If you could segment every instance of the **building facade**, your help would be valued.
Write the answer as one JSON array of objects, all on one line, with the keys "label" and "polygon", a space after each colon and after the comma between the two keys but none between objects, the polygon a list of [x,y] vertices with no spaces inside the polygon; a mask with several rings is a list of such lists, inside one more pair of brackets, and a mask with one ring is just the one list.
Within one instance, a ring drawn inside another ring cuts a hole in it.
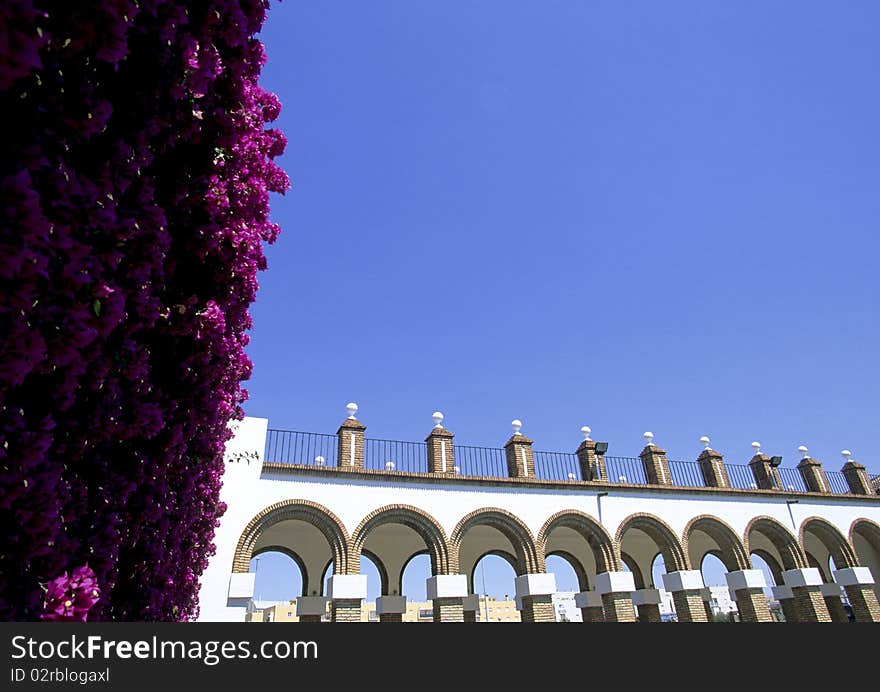
[{"label": "building facade", "polygon": [[[477,621],[482,610],[472,582],[475,565],[488,553],[504,557],[516,570],[516,605],[521,621],[555,621],[555,577],[545,569],[547,556],[560,555],[574,567],[580,588],[574,599],[584,621],[660,621],[661,588],[670,593],[678,621],[709,621],[711,600],[699,568],[709,552],[720,559],[741,620],[772,622],[765,589],[769,587],[788,621],[846,621],[842,595],[846,596],[857,620],[880,622],[876,583],[880,577],[880,499],[865,468],[849,458],[840,473],[827,470],[805,450],[797,468],[786,469],[758,448],[746,465],[729,464],[708,443],[695,462],[671,461],[649,433],[639,458],[609,457],[606,444],[591,441],[587,427],[582,442],[573,453],[540,453],[514,420],[514,433],[502,449],[456,446],[439,413],[424,444],[369,440],[352,404],[336,435],[269,430],[267,419],[247,418],[235,425],[235,437],[227,444],[227,466],[221,498],[228,506],[215,536],[216,551],[202,579],[199,619],[243,621],[255,587],[250,559],[270,549],[287,553],[302,571],[303,591],[296,604],[300,621],[318,621],[329,611],[331,621],[363,621],[367,579],[360,571],[360,555],[368,555],[379,568],[383,587],[374,616],[384,622],[401,622],[409,611],[400,578],[410,558],[427,552],[433,568],[426,587],[433,621]],[[659,553],[667,567],[661,584],[653,584],[651,565]],[[773,584],[751,562],[756,554],[770,567]],[[330,564],[332,573],[325,593],[320,579]]]}]

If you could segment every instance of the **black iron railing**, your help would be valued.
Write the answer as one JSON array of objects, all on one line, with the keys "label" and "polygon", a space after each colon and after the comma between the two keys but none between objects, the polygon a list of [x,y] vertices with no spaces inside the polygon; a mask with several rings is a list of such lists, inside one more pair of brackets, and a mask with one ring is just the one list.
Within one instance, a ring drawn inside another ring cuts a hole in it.
[{"label": "black iron railing", "polygon": [[428,469],[426,445],[421,443],[367,438],[364,442],[364,465],[366,469],[377,470],[402,471],[418,473],[427,473]]},{"label": "black iron railing", "polygon": [[604,456],[608,481],[612,483],[620,483],[646,485],[647,480],[642,462],[640,458],[630,457],[622,457]]},{"label": "black iron railing", "polygon": [[[338,440],[337,435],[269,429],[264,454],[265,461],[274,463],[319,466],[337,466]],[[371,470],[428,473],[427,446],[422,443],[368,438],[364,440],[365,468]],[[509,477],[505,449],[458,445],[454,449],[456,475],[494,478]],[[583,481],[577,454],[564,452],[534,451],[535,477],[540,480]],[[608,483],[647,485],[645,470],[641,458],[605,456]],[[706,487],[699,462],[670,460],[668,464],[673,487]],[[756,489],[757,485],[750,466],[725,463],[731,489]],[[807,492],[806,484],[798,468],[778,468],[781,491]],[[829,491],[834,494],[847,494],[851,492],[845,476],[842,472],[826,471]],[[880,474],[870,478],[875,491],[880,493]]]},{"label": "black iron railing", "polygon": [[264,459],[268,462],[287,464],[318,465],[335,466],[337,462],[338,437],[333,435],[294,431],[276,430],[268,429]]},{"label": "black iron railing", "polygon": [[534,451],[535,474],[538,479],[547,480],[582,480],[577,456],[572,453]]},{"label": "black iron railing", "polygon": [[458,445],[454,447],[455,463],[460,475],[490,477],[508,477],[506,456],[505,449]]},{"label": "black iron railing", "polygon": [[668,463],[673,485],[684,487],[705,487],[703,475],[699,463],[695,462],[679,461],[669,460]]}]

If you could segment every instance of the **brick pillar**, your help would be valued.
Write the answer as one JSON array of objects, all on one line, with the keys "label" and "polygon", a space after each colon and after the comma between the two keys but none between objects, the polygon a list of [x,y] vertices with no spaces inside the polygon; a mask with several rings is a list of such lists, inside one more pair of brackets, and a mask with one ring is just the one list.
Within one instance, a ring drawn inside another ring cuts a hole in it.
[{"label": "brick pillar", "polygon": [[751,569],[730,572],[725,576],[729,588],[735,597],[741,622],[773,622],[773,618],[770,612],[766,597],[763,590],[766,586],[766,581],[762,570]]},{"label": "brick pillar", "polygon": [[522,606],[521,611],[521,622],[555,622],[555,614],[551,595],[535,595],[533,596],[522,596],[521,599]]},{"label": "brick pillar", "polygon": [[821,586],[821,592],[832,622],[841,623],[845,623],[849,622],[849,618],[844,608],[841,596],[841,587],[837,584],[830,584],[826,583]]},{"label": "brick pillar", "polygon": [[701,596],[703,603],[705,614],[708,622],[714,622],[714,612],[711,606],[712,595],[711,590],[707,587],[701,590]]},{"label": "brick pillar", "polygon": [[862,495],[871,495],[876,494],[866,469],[862,464],[850,460],[845,463],[841,470],[848,484],[851,493]]},{"label": "brick pillar", "polygon": [[777,468],[770,466],[771,457],[761,453],[757,453],[748,464],[752,471],[758,489],[781,489],[782,485]]},{"label": "brick pillar", "polygon": [[376,610],[378,614],[380,622],[402,622],[403,615],[406,611],[406,598],[403,596],[391,596],[383,595],[378,598],[376,602]]},{"label": "brick pillar", "polygon": [[534,459],[532,447],[533,441],[516,431],[504,446],[506,454],[508,473],[510,477],[531,478],[535,478]]},{"label": "brick pillar", "polygon": [[659,590],[655,589],[640,589],[633,592],[632,602],[638,608],[638,622],[661,622],[659,605],[661,601]]},{"label": "brick pillar", "polygon": [[331,622],[361,622],[361,617],[362,599],[332,599],[331,604]]},{"label": "brick pillar", "polygon": [[783,578],[785,585],[790,587],[792,592],[793,610],[796,621],[803,622],[830,622],[831,618],[823,597],[821,587],[823,582],[819,570],[815,568],[806,568],[804,569],[794,569],[783,572]]},{"label": "brick pillar", "polygon": [[433,618],[434,622],[464,622],[463,598],[432,598],[433,608]]},{"label": "brick pillar", "polygon": [[555,575],[551,573],[535,573],[517,576],[515,580],[516,595],[521,603],[521,621],[526,622],[555,622],[555,614],[552,602],[552,596],[556,591]]},{"label": "brick pillar", "polygon": [[648,484],[665,485],[673,485],[673,481],[671,476],[665,450],[655,445],[649,444],[640,452],[640,458],[644,467],[646,478]]},{"label": "brick pillar", "polygon": [[327,599],[320,596],[303,596],[296,600],[296,613],[297,617],[300,622],[321,622],[321,617],[326,613],[327,607]]},{"label": "brick pillar", "polygon": [[576,451],[581,474],[581,478],[585,481],[603,481],[607,482],[608,478],[604,457],[604,455],[596,455],[596,441],[585,439],[580,445]]},{"label": "brick pillar", "polygon": [[355,405],[351,414],[340,426],[337,432],[338,440],[338,453],[337,464],[339,468],[358,469],[363,469],[365,457],[364,452],[364,434],[366,427],[352,415],[358,409]]},{"label": "brick pillar", "polygon": [[464,622],[477,622],[477,614],[480,609],[479,604],[479,597],[474,594],[470,594],[463,599],[463,614]]},{"label": "brick pillar", "polygon": [[703,602],[702,593],[704,586],[701,573],[695,570],[682,570],[662,575],[665,589],[672,594],[677,616],[678,622],[707,622],[706,610]]},{"label": "brick pillar", "polygon": [[709,487],[727,488],[730,487],[729,477],[723,459],[723,454],[707,447],[699,456],[697,460],[701,470],[705,485]]},{"label": "brick pillar", "polygon": [[455,460],[453,442],[453,433],[441,427],[438,423],[425,440],[427,447],[427,454],[428,472],[433,474],[454,475]]},{"label": "brick pillar", "polygon": [[784,586],[773,587],[772,590],[774,597],[779,602],[786,622],[798,622],[798,614],[795,608],[793,593],[791,587]]},{"label": "brick pillar", "polygon": [[602,599],[604,619],[607,622],[635,622],[635,612],[632,599],[632,593],[636,590],[631,572],[605,572],[597,575],[596,580],[596,592],[600,594]]},{"label": "brick pillar", "polygon": [[874,580],[869,568],[863,567],[853,567],[839,570],[834,573],[834,578],[845,590],[857,622],[880,622],[880,606],[874,588]]},{"label": "brick pillar", "polygon": [[331,601],[331,622],[361,622],[362,601],[366,598],[367,584],[367,578],[365,574],[345,575],[333,574],[328,581],[328,595]]},{"label": "brick pillar", "polygon": [[805,456],[797,465],[808,491],[823,493],[831,493],[827,478],[820,461]]},{"label": "brick pillar", "polygon": [[575,602],[577,607],[581,610],[583,622],[595,623],[604,621],[603,603],[601,595],[594,591],[583,591],[575,595]]},{"label": "brick pillar", "polygon": [[464,574],[447,574],[445,575],[435,575],[427,579],[427,598],[433,602],[433,610],[434,622],[464,622],[464,599],[468,597],[467,578]]}]

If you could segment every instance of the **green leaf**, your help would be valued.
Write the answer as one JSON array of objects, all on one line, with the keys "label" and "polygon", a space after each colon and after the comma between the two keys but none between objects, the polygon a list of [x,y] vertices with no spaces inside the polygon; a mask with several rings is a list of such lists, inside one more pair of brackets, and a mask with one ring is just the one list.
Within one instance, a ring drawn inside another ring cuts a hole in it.
[{"label": "green leaf", "polygon": [[98,318],[101,314],[102,305],[100,299],[95,299],[92,304],[93,311]]}]

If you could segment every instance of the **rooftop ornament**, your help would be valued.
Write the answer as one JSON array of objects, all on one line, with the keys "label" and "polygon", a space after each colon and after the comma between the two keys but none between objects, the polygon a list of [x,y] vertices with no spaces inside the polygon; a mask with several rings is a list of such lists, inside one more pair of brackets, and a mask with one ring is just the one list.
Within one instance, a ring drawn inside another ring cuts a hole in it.
[{"label": "rooftop ornament", "polygon": [[699,438],[699,442],[703,445],[705,451],[710,449],[710,439],[709,437],[704,435],[705,436],[703,436]]},{"label": "rooftop ornament", "polygon": [[358,408],[359,408],[357,404],[353,402],[347,404],[346,408],[348,415],[348,419],[355,419]]},{"label": "rooftop ornament", "polygon": [[514,419],[511,423],[512,430],[514,435],[521,435],[522,422],[518,419]]},{"label": "rooftop ornament", "polygon": [[808,448],[804,445],[800,445],[797,449],[797,450],[802,456],[802,458],[808,458]]},{"label": "rooftop ornament", "polygon": [[442,423],[444,419],[444,414],[439,411],[435,411],[432,415],[432,419],[435,425],[434,426],[435,429],[443,429]]},{"label": "rooftop ornament", "polygon": [[654,433],[649,431],[648,431],[643,434],[643,436],[646,441],[647,446],[654,446],[653,440],[654,438]]},{"label": "rooftop ornament", "polygon": [[590,427],[585,424],[580,430],[581,434],[583,435],[584,441],[591,441],[590,435],[592,431]]}]

